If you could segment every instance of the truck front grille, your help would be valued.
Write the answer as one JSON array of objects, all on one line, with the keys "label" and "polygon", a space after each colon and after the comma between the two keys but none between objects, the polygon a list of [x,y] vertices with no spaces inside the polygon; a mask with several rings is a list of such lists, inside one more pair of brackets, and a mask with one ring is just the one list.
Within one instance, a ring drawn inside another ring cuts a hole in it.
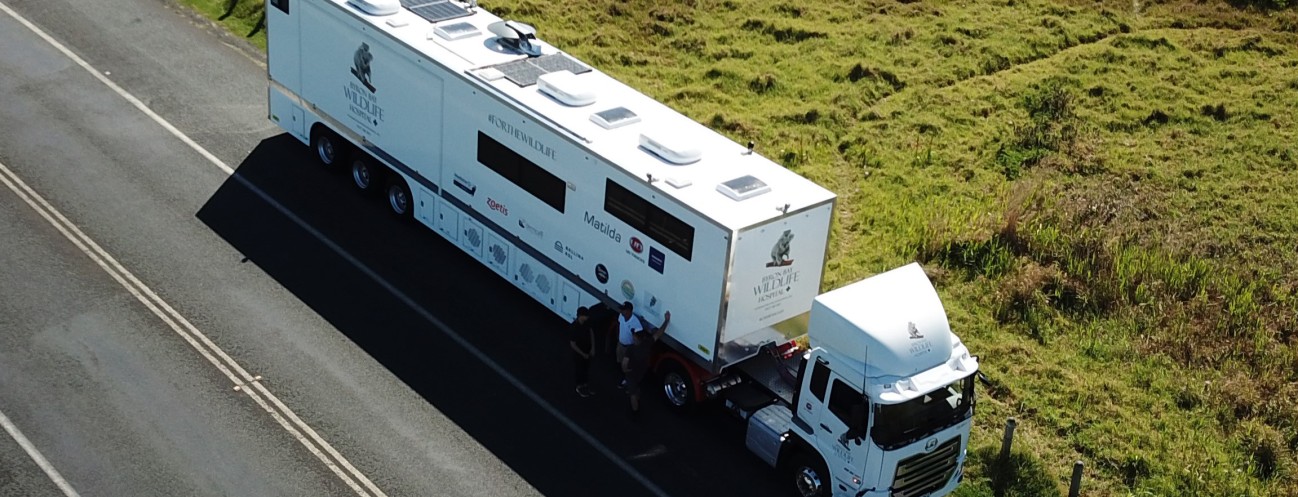
[{"label": "truck front grille", "polygon": [[915,455],[899,462],[896,469],[891,497],[918,497],[927,495],[943,487],[953,475],[959,461],[960,445],[960,437],[955,437],[928,453]]}]

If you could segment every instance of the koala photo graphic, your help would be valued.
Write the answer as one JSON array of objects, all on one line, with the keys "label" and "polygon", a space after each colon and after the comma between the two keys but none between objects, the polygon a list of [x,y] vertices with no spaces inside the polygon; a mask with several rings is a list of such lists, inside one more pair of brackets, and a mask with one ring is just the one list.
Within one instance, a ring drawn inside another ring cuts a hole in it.
[{"label": "koala photo graphic", "polygon": [[362,42],[360,46],[354,53],[354,66],[351,72],[364,86],[372,92],[375,92],[375,87],[370,83],[371,73],[371,63],[373,56],[367,43]]},{"label": "koala photo graphic", "polygon": [[790,243],[794,236],[790,230],[785,230],[772,249],[771,256],[771,262],[767,263],[765,267],[775,267],[791,265],[794,261],[790,258]]}]

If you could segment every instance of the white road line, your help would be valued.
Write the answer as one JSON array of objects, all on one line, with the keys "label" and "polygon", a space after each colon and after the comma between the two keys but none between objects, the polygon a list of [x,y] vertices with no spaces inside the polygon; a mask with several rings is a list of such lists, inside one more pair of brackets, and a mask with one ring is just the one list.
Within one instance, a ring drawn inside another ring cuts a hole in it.
[{"label": "white road line", "polygon": [[[141,282],[32,190],[1,163],[0,168],[11,178],[7,179],[0,175],[0,180],[22,198],[107,272],[238,386],[251,382],[257,389],[240,388],[246,393],[338,476],[360,495],[387,497],[380,489],[290,409],[222,350],[151,290]],[[0,9],[43,39],[152,119],[165,129],[227,174],[233,174],[233,169],[199,145],[145,105],[42,30],[1,2]],[[240,374],[235,375],[220,361],[213,357],[214,352]],[[30,194],[31,198],[18,189],[17,184]],[[45,210],[31,199],[36,198]],[[336,465],[325,453],[337,461]]]},{"label": "white road line", "polygon": [[215,165],[227,174],[233,174],[233,169],[185,135],[167,121],[153,111],[142,102],[109,79],[78,56],[73,52],[0,1],[0,9],[33,32],[122,97]]},{"label": "white road line", "polygon": [[[260,386],[254,378],[216,346],[182,316],[140,281],[19,178],[4,164],[0,162],[0,181],[46,220],[147,308],[157,316],[227,377],[234,385],[243,386],[248,381]],[[262,387],[256,392],[249,388],[240,388],[284,428],[361,497],[386,496],[303,422],[267,390]],[[243,378],[231,371],[216,355],[225,359]],[[336,464],[322,452],[322,448],[340,462]],[[284,414],[272,407],[262,396],[269,398]],[[369,493],[356,482],[357,478],[370,489]],[[305,436],[294,424],[301,426],[310,436]],[[214,355],[204,344],[208,345],[218,353]]]},{"label": "white road line", "polygon": [[[242,177],[234,175],[234,170],[152,110],[141,101],[114,83],[74,53],[21,16],[0,2],[0,9],[23,24],[136,107],[173,135],[210,162],[252,191],[265,201],[359,269],[492,369],[589,444],[653,493],[661,497],[667,497],[668,494],[589,433],[488,356],[412,299],[268,195]],[[320,444],[343,465],[355,474],[373,493],[383,495],[365,476],[358,471],[262,385],[258,382],[251,383]],[[237,364],[188,323],[183,322],[208,345],[237,367]],[[240,369],[249,382],[252,378]]]},{"label": "white road line", "polygon": [[67,497],[78,497],[80,496],[52,465],[8,418],[0,411],[0,424],[9,434],[27,453]]}]

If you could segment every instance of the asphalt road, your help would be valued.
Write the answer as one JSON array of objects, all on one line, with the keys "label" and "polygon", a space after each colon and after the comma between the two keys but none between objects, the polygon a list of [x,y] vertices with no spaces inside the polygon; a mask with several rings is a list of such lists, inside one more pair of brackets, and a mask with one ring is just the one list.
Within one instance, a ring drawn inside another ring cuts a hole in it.
[{"label": "asphalt road", "polygon": [[[378,201],[352,193],[341,175],[314,168],[306,149],[265,121],[265,67],[237,41],[158,0],[1,0],[237,172],[230,176],[8,14],[0,15],[0,162],[243,368],[386,495],[779,495],[772,472],[743,448],[742,426],[717,410],[682,417],[651,400],[638,420],[629,419],[610,360],[596,374],[597,397],[581,400],[572,393],[563,322],[427,229],[387,217]],[[358,493],[216,366],[14,192],[0,187],[0,409],[81,495],[352,495]],[[0,495],[63,495],[12,437],[0,436]]]}]

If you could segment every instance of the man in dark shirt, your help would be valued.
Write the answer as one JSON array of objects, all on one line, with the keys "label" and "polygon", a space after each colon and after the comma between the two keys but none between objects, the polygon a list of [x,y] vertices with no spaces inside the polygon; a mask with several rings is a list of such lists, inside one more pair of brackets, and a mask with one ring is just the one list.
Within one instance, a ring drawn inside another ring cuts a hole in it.
[{"label": "man in dark shirt", "polygon": [[591,360],[594,350],[593,330],[588,322],[590,313],[586,307],[578,307],[577,316],[571,324],[569,332],[570,338],[570,348],[573,352],[574,374],[576,385],[575,392],[584,399],[594,394],[589,385],[589,375]]},{"label": "man in dark shirt", "polygon": [[622,360],[622,370],[626,375],[626,390],[630,399],[631,414],[634,418],[639,413],[639,398],[641,389],[640,385],[648,371],[650,363],[653,345],[665,332],[670,322],[671,314],[669,310],[664,315],[662,326],[652,331],[641,329],[633,333],[633,343],[627,350]]}]

